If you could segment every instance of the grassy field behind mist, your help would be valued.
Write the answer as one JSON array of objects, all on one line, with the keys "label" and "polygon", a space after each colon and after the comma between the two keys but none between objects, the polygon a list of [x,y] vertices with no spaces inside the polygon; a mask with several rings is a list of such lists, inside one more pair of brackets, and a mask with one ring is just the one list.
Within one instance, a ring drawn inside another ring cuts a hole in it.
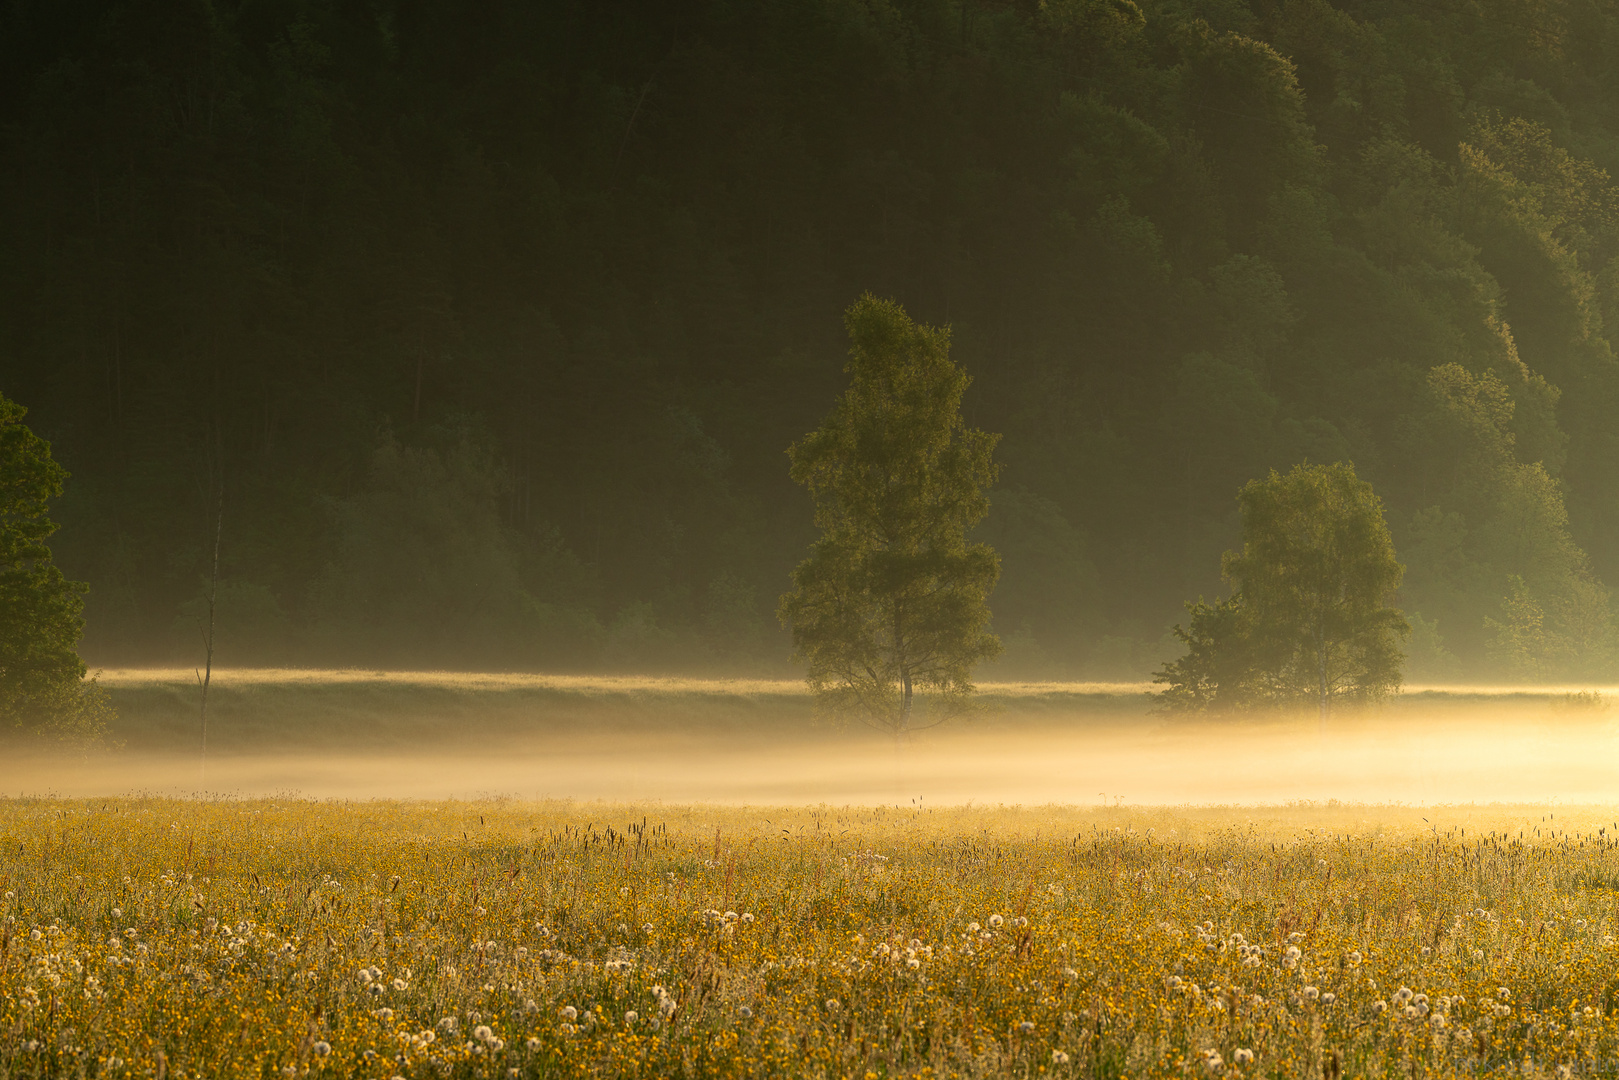
[{"label": "grassy field behind mist", "polygon": [[[262,669],[216,671],[209,695],[209,747],[214,752],[230,754],[348,748],[428,749],[439,744],[646,734],[683,735],[743,740],[845,736],[817,720],[812,699],[800,681],[772,680]],[[981,712],[955,727],[985,730],[1138,726],[1155,729],[1178,722],[1152,714],[1148,683],[1005,683],[981,684]],[[1414,687],[1375,714],[1384,718],[1485,717],[1555,725],[1605,716],[1609,696],[1572,687]],[[114,735],[130,750],[158,752],[194,746],[200,733],[200,687],[190,670],[111,670],[102,675],[120,715]],[[1343,713],[1335,723],[1353,726],[1363,718]]]},{"label": "grassy field behind mist", "polygon": [[[812,700],[800,681],[348,671],[266,670],[217,671],[209,692],[209,746],[220,753],[245,753],[337,747],[425,747],[440,742],[639,733],[686,734],[736,738],[812,737],[833,732],[818,722]],[[986,685],[981,695],[982,713],[969,723],[988,726],[1062,723],[1109,724],[1138,721],[1148,716],[1144,683],[1007,683]],[[158,751],[194,745],[200,732],[200,690],[193,672],[185,670],[124,670],[102,674],[120,715],[114,735],[131,750]]]}]

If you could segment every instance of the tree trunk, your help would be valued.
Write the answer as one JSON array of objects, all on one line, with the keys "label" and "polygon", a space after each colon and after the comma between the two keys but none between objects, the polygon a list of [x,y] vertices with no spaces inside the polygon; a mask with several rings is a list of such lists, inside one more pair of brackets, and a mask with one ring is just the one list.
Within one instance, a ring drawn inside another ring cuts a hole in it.
[{"label": "tree trunk", "polygon": [[1328,689],[1326,671],[1326,653],[1324,625],[1318,625],[1318,667],[1319,689],[1319,725],[1320,733],[1324,735],[1326,731],[1329,709],[1330,698]]},{"label": "tree trunk", "polygon": [[207,719],[208,694],[211,681],[211,667],[214,650],[215,620],[220,543],[222,532],[224,487],[222,476],[219,489],[216,529],[208,603],[208,619],[205,640],[205,671],[199,680],[201,685],[201,767],[200,772],[202,785],[206,785]]}]

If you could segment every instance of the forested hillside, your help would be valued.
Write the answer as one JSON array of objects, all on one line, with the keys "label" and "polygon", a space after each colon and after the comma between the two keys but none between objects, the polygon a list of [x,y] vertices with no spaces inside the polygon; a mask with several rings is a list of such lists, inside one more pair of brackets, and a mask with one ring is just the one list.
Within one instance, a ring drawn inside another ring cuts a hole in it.
[{"label": "forested hillside", "polygon": [[1176,650],[1162,639],[1186,598],[1222,595],[1218,554],[1237,539],[1237,486],[1274,466],[1349,460],[1384,498],[1405,578],[1414,677],[1594,677],[1613,672],[1611,583],[1619,572],[1619,6],[1609,0],[554,0],[19,0],[0,11],[0,384],[71,472],[54,549],[67,572],[90,582],[86,655],[102,663],[190,657],[222,482],[221,660],[352,662],[560,668],[781,665],[787,651],[772,608],[812,535],[808,499],[788,481],[785,447],[816,425],[844,384],[841,312],[865,290],[900,301],[915,319],[953,327],[953,357],[972,374],[968,421],[1003,436],[1004,474],[982,533],[1004,558],[993,607],[1009,673],[1140,674]]}]

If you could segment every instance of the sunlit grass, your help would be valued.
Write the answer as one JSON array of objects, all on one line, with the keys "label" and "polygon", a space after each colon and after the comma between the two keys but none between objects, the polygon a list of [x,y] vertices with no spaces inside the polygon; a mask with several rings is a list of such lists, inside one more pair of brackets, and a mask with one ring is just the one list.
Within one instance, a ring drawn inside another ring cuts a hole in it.
[{"label": "sunlit grass", "polygon": [[1585,1075],[1615,1061],[1617,810],[1603,807],[1076,809],[719,808],[555,803],[350,803],[102,799],[0,801],[0,1076],[1168,1076]]},{"label": "sunlit grass", "polygon": [[[728,678],[600,674],[582,675],[357,669],[266,668],[218,668],[212,674],[222,685],[392,684],[480,690],[538,688],[584,693],[753,694],[800,696],[808,695],[804,679]],[[1156,688],[1148,681],[1047,681],[979,681],[980,692],[993,697],[1015,697],[1056,694],[1144,694]],[[190,668],[117,668],[100,671],[101,681],[109,686],[194,685],[197,674]]]}]

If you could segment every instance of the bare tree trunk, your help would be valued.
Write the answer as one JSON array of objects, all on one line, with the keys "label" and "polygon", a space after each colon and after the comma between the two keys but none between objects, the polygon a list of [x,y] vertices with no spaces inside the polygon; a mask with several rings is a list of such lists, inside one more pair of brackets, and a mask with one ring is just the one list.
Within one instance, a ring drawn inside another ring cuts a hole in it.
[{"label": "bare tree trunk", "polygon": [[219,487],[215,542],[214,546],[208,603],[207,629],[204,637],[205,651],[205,670],[198,678],[201,685],[201,783],[206,784],[207,722],[207,710],[208,694],[211,681],[211,667],[214,650],[217,585],[220,546],[222,531],[224,489],[222,478]]},{"label": "bare tree trunk", "polygon": [[1325,630],[1324,625],[1318,625],[1318,667],[1319,689],[1319,730],[1323,736],[1326,732],[1329,709],[1330,697],[1327,683],[1326,664]]}]

